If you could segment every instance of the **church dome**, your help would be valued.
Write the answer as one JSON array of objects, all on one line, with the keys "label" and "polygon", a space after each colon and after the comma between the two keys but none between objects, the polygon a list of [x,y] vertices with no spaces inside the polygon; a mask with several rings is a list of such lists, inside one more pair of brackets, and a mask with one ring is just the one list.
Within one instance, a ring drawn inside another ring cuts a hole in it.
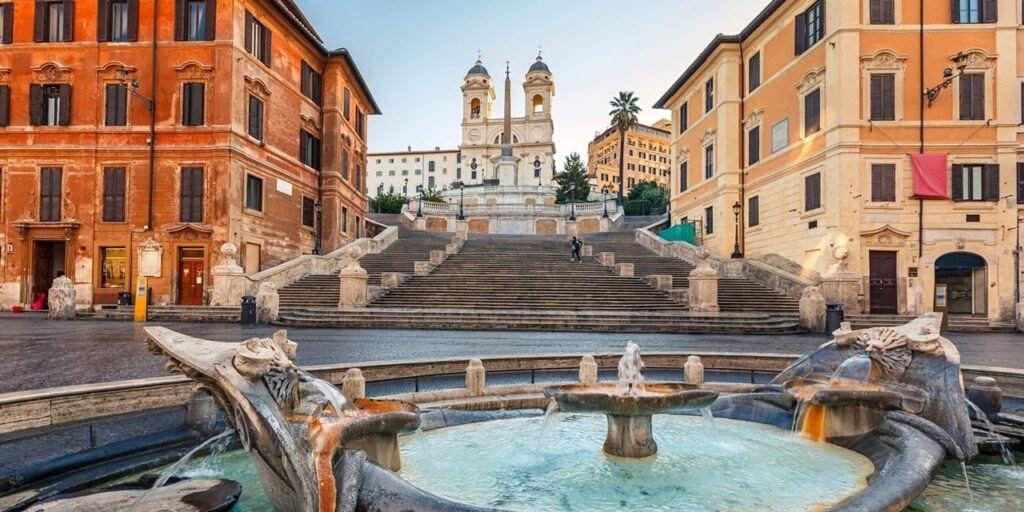
[{"label": "church dome", "polygon": [[476,74],[485,76],[489,76],[487,69],[483,66],[481,60],[477,60],[472,68],[468,71],[467,76]]},{"label": "church dome", "polygon": [[543,61],[542,57],[538,55],[535,63],[529,68],[529,73],[538,72],[550,73],[548,66]]}]

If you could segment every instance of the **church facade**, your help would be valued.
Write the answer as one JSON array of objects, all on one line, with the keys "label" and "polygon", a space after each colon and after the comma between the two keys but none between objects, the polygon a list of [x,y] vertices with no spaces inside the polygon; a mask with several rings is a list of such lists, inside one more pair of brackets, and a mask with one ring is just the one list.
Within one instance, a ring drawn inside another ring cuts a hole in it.
[{"label": "church facade", "polygon": [[[527,72],[522,86],[524,93],[524,114],[520,117],[512,117],[509,124],[501,115],[494,116],[493,103],[496,98],[494,82],[479,59],[468,72],[461,87],[463,98],[462,141],[460,148],[462,156],[463,182],[467,185],[497,184],[493,180],[498,180],[498,164],[501,157],[502,138],[507,124],[511,127],[511,142],[516,165],[514,183],[501,182],[501,186],[553,186],[557,167],[553,139],[552,100],[555,94],[553,75],[539,55]],[[511,109],[510,74],[507,69],[504,103],[506,113]]]}]

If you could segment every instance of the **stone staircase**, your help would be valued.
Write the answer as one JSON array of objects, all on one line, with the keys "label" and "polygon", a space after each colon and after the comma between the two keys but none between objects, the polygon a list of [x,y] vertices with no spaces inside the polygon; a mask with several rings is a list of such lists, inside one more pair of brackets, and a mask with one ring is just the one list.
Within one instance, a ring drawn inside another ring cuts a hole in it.
[{"label": "stone staircase", "polygon": [[[1000,332],[1005,333],[1016,332],[1015,325],[1007,323],[990,322],[988,318],[982,316],[960,315],[951,315],[949,319],[949,332]],[[861,329],[873,327],[889,327],[904,324],[914,319],[914,316],[906,315],[858,314],[845,314],[844,319],[850,322],[852,327],[856,329]]]},{"label": "stone staircase", "polygon": [[[584,242],[592,247],[595,259],[600,252],[615,252],[616,263],[632,263],[634,267],[634,275],[640,277],[657,274],[673,275],[673,288],[688,288],[689,284],[688,276],[694,265],[688,262],[675,258],[659,256],[634,241],[634,233],[630,231],[616,231],[606,233],[592,234],[584,238]],[[790,318],[798,318],[800,301],[768,288],[758,282],[747,279],[735,279],[721,278],[718,287],[718,300],[721,312],[746,312],[763,313]]]},{"label": "stone staircase", "polygon": [[[178,321],[201,322],[238,323],[241,317],[241,309],[237,306],[209,306],[156,305],[148,307],[147,316],[147,321]],[[83,319],[108,320],[134,320],[134,306],[103,306],[94,310],[80,311],[76,313],[76,318]]]}]

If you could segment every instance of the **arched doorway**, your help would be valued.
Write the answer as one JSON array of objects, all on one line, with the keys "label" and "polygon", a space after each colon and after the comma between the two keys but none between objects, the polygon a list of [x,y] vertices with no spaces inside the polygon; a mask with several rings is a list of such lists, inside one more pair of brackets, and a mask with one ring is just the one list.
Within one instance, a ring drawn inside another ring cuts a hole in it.
[{"label": "arched doorway", "polygon": [[987,265],[985,259],[976,254],[967,252],[955,252],[944,255],[937,260],[935,266],[935,277],[936,287],[946,286],[947,310],[949,314],[987,315]]}]

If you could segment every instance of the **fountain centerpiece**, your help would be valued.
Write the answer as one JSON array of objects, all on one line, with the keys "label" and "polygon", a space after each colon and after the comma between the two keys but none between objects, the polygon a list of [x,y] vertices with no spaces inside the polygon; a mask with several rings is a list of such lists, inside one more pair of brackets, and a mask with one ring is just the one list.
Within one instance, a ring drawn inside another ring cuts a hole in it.
[{"label": "fountain centerpiece", "polygon": [[607,434],[603,449],[609,455],[628,458],[643,458],[657,454],[657,444],[654,439],[652,428],[652,415],[690,411],[709,407],[717,398],[719,393],[701,389],[697,385],[677,383],[645,383],[642,373],[643,363],[638,345],[630,341],[618,366],[618,382],[605,384],[556,386],[545,389],[546,396],[556,401],[560,409],[566,412],[589,413],[605,413],[608,424]]}]

